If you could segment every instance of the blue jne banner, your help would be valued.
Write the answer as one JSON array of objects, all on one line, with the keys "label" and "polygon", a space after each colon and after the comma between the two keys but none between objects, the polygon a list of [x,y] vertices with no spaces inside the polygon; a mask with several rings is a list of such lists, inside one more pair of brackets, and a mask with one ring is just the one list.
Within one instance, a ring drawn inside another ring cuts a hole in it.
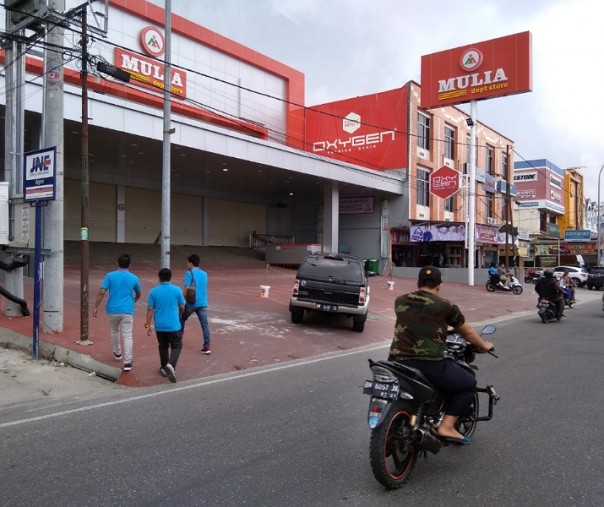
[{"label": "blue jne banner", "polygon": [[24,187],[23,192],[25,201],[50,200],[55,200],[56,168],[56,147],[53,147],[24,153],[23,167],[24,171],[23,183]]}]

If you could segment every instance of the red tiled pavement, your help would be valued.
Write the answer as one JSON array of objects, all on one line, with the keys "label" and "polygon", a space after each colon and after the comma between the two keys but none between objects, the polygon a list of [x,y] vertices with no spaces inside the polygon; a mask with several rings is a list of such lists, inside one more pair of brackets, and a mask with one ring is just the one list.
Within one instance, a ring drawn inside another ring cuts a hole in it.
[{"label": "red tiled pavement", "polygon": [[[394,277],[395,289],[389,291],[386,277],[371,278],[371,298],[369,318],[363,333],[351,331],[351,321],[343,317],[318,314],[306,315],[302,325],[291,324],[288,303],[295,270],[271,266],[249,268],[219,267],[206,267],[209,277],[209,316],[212,338],[210,356],[200,355],[202,340],[201,328],[195,316],[188,319],[184,337],[184,343],[177,370],[178,381],[188,380],[301,358],[378,343],[390,343],[394,321],[393,303],[396,295],[415,289],[415,280]],[[111,366],[121,366],[112,356],[109,328],[102,304],[97,318],[89,314],[89,339],[93,345],[84,346],[77,343],[80,339],[80,269],[68,266],[65,270],[64,307],[64,331],[52,334],[40,332],[40,340],[79,353]],[[481,280],[472,287],[462,284],[443,284],[442,296],[458,303],[469,321],[474,324],[497,319],[514,313],[533,310],[535,302],[534,285],[527,285],[523,294],[519,296],[501,292],[487,293]],[[157,283],[157,268],[132,266],[132,270],[141,280],[143,295],[137,305],[134,322],[134,368],[129,372],[123,372],[116,382],[129,386],[148,386],[169,382],[158,374],[159,360],[155,335],[147,336],[144,327],[148,291]],[[0,326],[32,338],[32,317],[9,318],[1,314]],[[90,311],[105,272],[116,268],[108,265],[91,267],[89,279]],[[172,266],[174,274],[173,283],[182,285],[185,268]],[[32,282],[28,280],[25,287],[26,298],[32,308]],[[261,297],[260,285],[270,285],[268,297]]]}]

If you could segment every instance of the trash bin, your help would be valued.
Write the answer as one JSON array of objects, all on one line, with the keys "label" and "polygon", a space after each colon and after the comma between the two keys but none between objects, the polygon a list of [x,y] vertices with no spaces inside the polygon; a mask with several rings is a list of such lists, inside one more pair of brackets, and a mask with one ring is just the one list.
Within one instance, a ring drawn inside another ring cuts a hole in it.
[{"label": "trash bin", "polygon": [[365,261],[365,268],[366,272],[375,274],[379,273],[379,259],[369,259]]}]

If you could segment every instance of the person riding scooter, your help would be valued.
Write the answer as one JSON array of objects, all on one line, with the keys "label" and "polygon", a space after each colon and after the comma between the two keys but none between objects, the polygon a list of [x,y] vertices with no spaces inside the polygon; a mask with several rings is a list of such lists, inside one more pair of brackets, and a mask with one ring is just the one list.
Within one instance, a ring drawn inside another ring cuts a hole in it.
[{"label": "person riding scooter", "polygon": [[572,308],[575,302],[575,289],[574,291],[575,284],[569,275],[569,271],[565,271],[560,279],[559,284],[560,287],[563,292],[566,303]]},{"label": "person riding scooter", "polygon": [[564,306],[565,306],[563,294],[556,279],[555,279],[551,270],[547,269],[544,273],[543,277],[538,280],[535,287],[535,290],[541,300],[542,297],[555,303],[559,317],[564,316]]},{"label": "person riding scooter", "polygon": [[502,283],[500,270],[497,268],[495,263],[491,262],[489,267],[488,272],[490,279],[492,285],[502,290],[511,290],[507,286]]}]

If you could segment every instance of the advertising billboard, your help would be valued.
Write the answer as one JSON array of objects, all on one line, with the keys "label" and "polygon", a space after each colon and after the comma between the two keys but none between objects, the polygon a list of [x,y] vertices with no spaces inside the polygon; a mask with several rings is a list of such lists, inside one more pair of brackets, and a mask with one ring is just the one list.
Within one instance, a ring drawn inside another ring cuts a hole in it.
[{"label": "advertising billboard", "polygon": [[408,166],[406,133],[408,129],[407,125],[408,91],[404,88],[344,100],[311,107],[306,109],[306,140],[307,150],[314,154],[331,158],[377,170],[398,169]]},{"label": "advertising billboard", "polygon": [[532,87],[531,64],[531,35],[529,31],[481,42],[422,56],[421,63],[421,107],[427,109],[514,94],[529,92]]}]

